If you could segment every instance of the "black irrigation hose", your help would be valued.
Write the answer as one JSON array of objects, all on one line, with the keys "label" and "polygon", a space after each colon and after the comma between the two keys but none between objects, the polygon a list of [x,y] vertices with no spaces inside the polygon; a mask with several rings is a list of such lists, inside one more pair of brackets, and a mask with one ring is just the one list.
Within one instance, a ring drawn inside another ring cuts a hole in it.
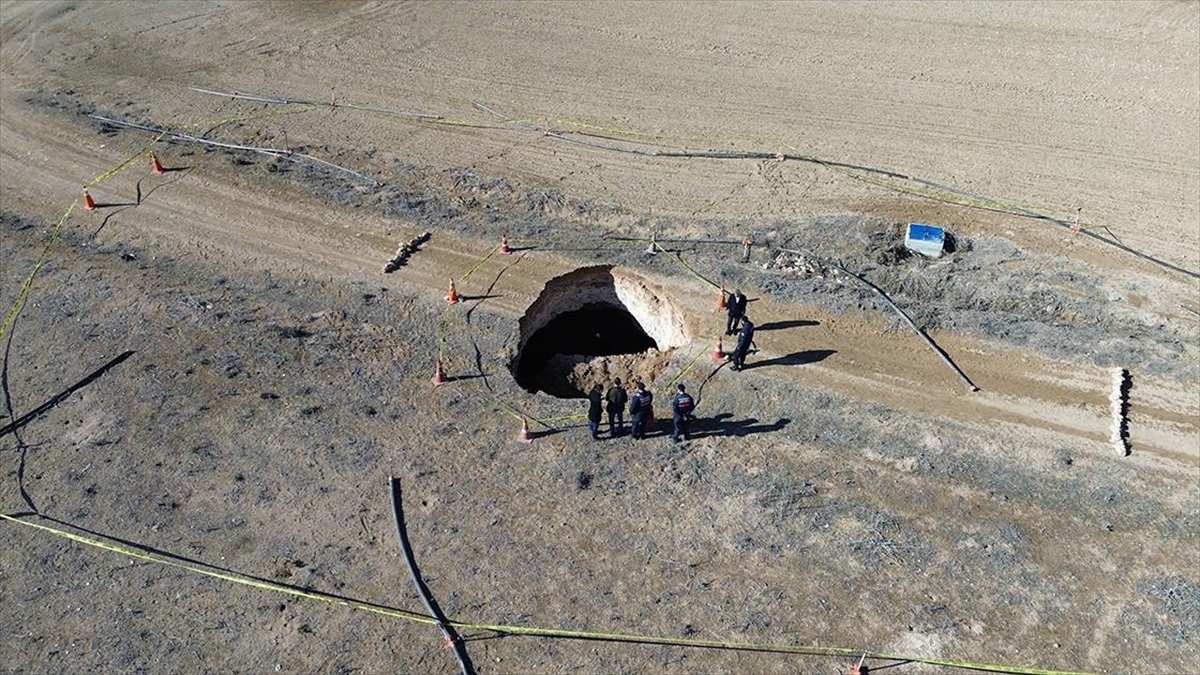
[{"label": "black irrigation hose", "polygon": [[[567,142],[603,150],[645,156],[672,158],[698,158],[723,160],[740,159],[779,159],[805,162],[830,167],[854,170],[887,177],[907,180],[929,187],[999,206],[1003,212],[1049,222],[1070,229],[1072,223],[1020,207],[1014,210],[1005,208],[995,200],[985,196],[890,170],[844,162],[825,160],[807,155],[753,151],[648,150],[618,146],[575,138],[540,127],[522,122],[491,108],[476,102],[477,107],[510,122],[514,122],[529,130],[539,132],[546,136]],[[1161,267],[1200,280],[1200,273],[1177,266],[1131,248],[1114,239],[1089,231],[1080,231],[1080,233],[1102,243],[1110,245]]]},{"label": "black irrigation hose", "polygon": [[827,265],[834,267],[843,273],[855,279],[874,292],[903,319],[906,324],[925,342],[930,349],[936,353],[947,366],[951,368],[972,393],[980,390],[945,352],[932,341],[925,332],[918,328],[908,315],[890,299],[884,291],[866,279],[847,270],[839,264],[825,260],[808,251],[783,249],[781,247],[780,251],[799,255],[810,258]]},{"label": "black irrigation hose", "polygon": [[[518,120],[479,102],[472,102],[476,107],[524,129],[567,142],[603,150],[645,156],[673,158],[700,158],[724,160],[749,159],[770,159],[799,161],[828,167],[853,170],[891,178],[901,179],[986,203],[1002,212],[1048,222],[1069,229],[1073,225],[1061,219],[1020,207],[1010,208],[991,198],[968,191],[890,170],[839,161],[826,160],[808,155],[754,151],[647,150],[589,141],[555,132],[550,129]],[[431,122],[445,122],[440,116],[365,106],[260,95],[241,92],[225,93],[192,87],[197,92],[272,104],[295,104],[317,106],[339,107]],[[1200,273],[1167,262],[1136,250],[1112,238],[1085,230],[1078,233],[1126,252],[1165,269],[1200,280]],[[378,185],[378,181],[335,165],[329,165]],[[608,138],[612,137],[582,133],[581,135]],[[306,157],[314,161],[329,164],[316,158]]]},{"label": "black irrigation hose", "polygon": [[[18,418],[13,418],[10,399],[7,386],[7,347],[4,371],[2,377],[6,399],[9,403],[9,416],[12,422],[0,429],[0,437],[13,433],[30,422],[64,401],[77,391],[85,387],[102,376],[109,370],[123,362],[137,352],[133,350],[127,350],[98,368],[77,382],[29,412]],[[9,342],[11,345],[11,333]]]},{"label": "black irrigation hose", "polygon": [[[1087,230],[1081,230],[1077,233],[1117,248],[1166,269],[1189,276],[1194,279],[1200,279],[1200,273],[1177,266],[1134,249],[1120,242]],[[1035,219],[1043,220],[1069,229],[1071,224],[1063,220],[1024,209],[1018,209],[1019,214]]]},{"label": "black irrigation hose", "polygon": [[439,607],[433,600],[429,590],[418,573],[412,549],[407,534],[402,513],[400,480],[389,476],[393,515],[399,542],[409,574],[424,605],[430,616],[434,617],[448,645],[452,647],[463,675],[474,675],[463,641]]}]

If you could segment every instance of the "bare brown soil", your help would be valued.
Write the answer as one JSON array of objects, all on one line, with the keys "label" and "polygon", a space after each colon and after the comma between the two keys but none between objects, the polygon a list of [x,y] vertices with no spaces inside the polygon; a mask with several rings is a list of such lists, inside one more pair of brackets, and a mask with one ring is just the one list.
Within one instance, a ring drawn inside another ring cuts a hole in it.
[{"label": "bare brown soil", "polygon": [[[239,573],[391,607],[419,610],[392,532],[387,476],[402,478],[409,531],[426,580],[448,615],[461,621],[760,643],[833,645],[943,659],[1098,672],[1189,672],[1200,653],[1200,287],[1194,279],[1013,211],[1023,207],[1066,219],[1082,208],[1082,226],[1183,269],[1200,270],[1200,10],[1195,3],[1021,4],[154,3],[0,2],[0,308],[25,303],[4,338],[0,510],[38,524],[114,538]],[[0,527],[0,640],[5,668],[16,672],[454,672],[435,628],[216,579],[106,551],[7,522]],[[581,384],[618,374],[654,376],[660,419],[672,381],[685,381],[700,401],[691,441],[588,439],[581,400],[525,391],[512,377],[525,326],[548,281],[594,266],[611,266],[647,331],[682,345],[655,355],[570,364]],[[844,672],[850,659],[511,636],[467,643],[478,672]],[[222,143],[294,149],[371,177],[378,185],[310,162],[175,142],[155,147],[170,172],[153,175],[146,157],[91,188],[100,209],[73,211],[26,297],[19,290],[79,189],[135,154],[154,135],[102,124],[84,113],[182,129]],[[722,321],[709,280],[746,290],[759,331],[746,371],[735,373],[708,357]],[[994,198],[993,208],[962,207],[913,195],[915,183],[799,160],[662,157],[672,149],[783,153],[887,169]],[[807,249],[869,278],[909,311],[982,391],[972,393],[876,300],[843,275],[782,251]],[[937,222],[955,235],[955,251],[936,262],[906,255],[896,244],[904,222]],[[1109,444],[1111,370],[1131,370],[1129,456]],[[187,86],[342,102],[282,115],[278,106],[202,94]],[[433,234],[395,273],[380,272],[398,246],[426,230]],[[352,108],[348,103],[440,116],[432,122]],[[516,411],[533,419],[534,443],[517,443]],[[748,263],[736,245],[670,239],[741,240],[755,239]],[[504,232],[517,250],[509,257],[492,253]],[[439,353],[450,382],[429,383]],[[465,302],[442,301],[452,276]],[[666,251],[644,254],[653,233]]]}]

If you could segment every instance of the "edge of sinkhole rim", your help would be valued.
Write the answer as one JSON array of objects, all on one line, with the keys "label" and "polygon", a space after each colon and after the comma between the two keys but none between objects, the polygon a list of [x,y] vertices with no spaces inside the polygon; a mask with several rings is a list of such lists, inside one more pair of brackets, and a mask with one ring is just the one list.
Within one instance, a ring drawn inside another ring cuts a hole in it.
[{"label": "edge of sinkhole rim", "polygon": [[[641,276],[618,268],[614,265],[597,265],[578,268],[548,280],[536,299],[530,304],[518,322],[519,339],[515,354],[509,364],[510,373],[516,378],[529,339],[559,315],[584,308],[591,303],[607,304],[627,311],[655,343],[660,354],[666,354],[693,341],[687,317],[677,303],[669,298],[662,287]],[[588,362],[628,357],[636,355],[598,356]]]}]

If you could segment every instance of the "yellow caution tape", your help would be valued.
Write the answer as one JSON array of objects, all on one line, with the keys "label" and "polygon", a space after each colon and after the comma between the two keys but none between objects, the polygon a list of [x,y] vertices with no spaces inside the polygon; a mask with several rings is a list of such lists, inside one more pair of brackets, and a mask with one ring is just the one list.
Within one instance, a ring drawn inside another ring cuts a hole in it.
[{"label": "yellow caution tape", "polygon": [[76,205],[74,201],[60,217],[39,257],[23,281],[16,298],[5,315],[3,322],[0,326],[0,342],[3,342],[5,336],[23,307],[36,275],[49,259],[51,248],[56,240]]},{"label": "yellow caution tape", "polygon": [[[39,257],[23,281],[17,296],[6,312],[3,322],[0,326],[0,342],[2,342],[24,305],[38,271],[48,262],[52,248],[78,202],[73,200],[71,205],[62,213]],[[114,167],[97,176],[83,186],[85,190],[112,178],[149,152],[163,137],[169,135],[170,131],[164,131]],[[214,120],[208,120],[185,125],[181,128],[194,128],[204,126],[215,127],[230,123],[304,111],[290,109],[268,111],[254,114]]]},{"label": "yellow caution tape", "polygon": [[701,281],[715,288],[720,288],[721,286],[705,277],[698,272],[684,261],[680,255],[676,252],[673,256],[681,267]]},{"label": "yellow caution tape", "polygon": [[681,380],[694,366],[705,353],[706,349],[702,348],[679,373],[668,382],[663,389],[664,393],[669,393],[677,382]]},{"label": "yellow caution tape", "polygon": [[582,420],[587,419],[587,414],[580,413],[578,414],[573,414],[565,415],[543,418],[537,421],[548,422]]},{"label": "yellow caution tape", "polygon": [[124,545],[101,540],[0,513],[2,519],[68,539],[75,542],[142,560],[172,567],[242,585],[342,606],[415,622],[436,625],[437,621],[430,617],[409,611],[394,609],[359,601],[341,598],[323,593],[299,589],[254,578],[236,573],[223,571],[158,555]]},{"label": "yellow caution tape", "polygon": [[[536,636],[688,647],[697,647],[810,655],[849,656],[886,660],[917,662],[937,666],[954,667],[980,671],[1026,675],[1090,675],[1085,673],[978,663],[966,661],[874,652],[842,647],[786,644],[761,644],[621,633],[609,633],[524,626],[450,621],[447,625],[466,630],[488,631],[503,634]],[[125,545],[81,535],[0,513],[2,519],[92,547],[242,585],[331,604],[428,625],[438,625],[436,619],[417,613],[290,587],[236,573],[223,571],[197,564],[185,562]]]},{"label": "yellow caution tape", "polygon": [[[519,635],[557,637],[690,647],[700,647],[815,655],[864,655],[868,658],[915,662],[982,671],[1031,675],[1088,675],[1082,673],[998,665],[862,651],[857,649],[783,644],[760,644],[615,633],[606,633],[496,624],[449,622],[456,628]],[[420,614],[295,588],[181,561],[114,543],[31,522],[1,513],[0,518],[92,547],[238,584],[430,625],[437,625],[437,620]],[[25,279],[16,299],[6,314],[0,330],[0,341],[4,338],[24,303],[37,272],[48,260],[51,247],[75,208],[74,201],[61,216],[39,258]],[[162,132],[138,151],[112,169],[96,177],[86,186],[94,186],[116,175],[146,153],[169,132]],[[290,109],[191,124],[184,127],[217,126],[234,122],[304,111]],[[678,375],[668,383],[668,389],[689,372],[703,354],[702,349]],[[496,246],[460,278],[464,281],[498,251]],[[493,395],[493,400],[518,418],[530,417]],[[718,286],[702,276],[676,255],[677,262],[697,278],[713,286]],[[476,124],[449,120],[418,120],[429,123],[480,126]],[[571,415],[537,420],[542,422],[581,419],[586,415]],[[445,312],[439,327],[439,359],[445,336]],[[333,107],[359,108],[353,105],[341,104]],[[303,104],[303,110],[318,104]],[[628,135],[641,135],[634,132],[624,132]],[[988,204],[1000,204],[987,199]],[[605,129],[615,133],[621,130]]]},{"label": "yellow caution tape", "polygon": [[459,278],[460,282],[464,281],[476,271],[488,260],[500,250],[500,246],[498,245],[490,251],[484,256],[464,274]]}]

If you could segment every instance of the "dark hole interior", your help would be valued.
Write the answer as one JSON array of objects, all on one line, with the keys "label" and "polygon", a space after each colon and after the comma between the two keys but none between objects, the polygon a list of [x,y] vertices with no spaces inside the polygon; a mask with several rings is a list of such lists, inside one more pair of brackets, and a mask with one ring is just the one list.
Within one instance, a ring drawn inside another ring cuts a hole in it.
[{"label": "dark hole interior", "polygon": [[569,373],[548,372],[549,361],[555,354],[582,355],[590,357],[640,353],[658,346],[628,311],[608,304],[591,303],[579,309],[560,314],[530,337],[522,351],[516,376],[518,384],[531,391],[550,391],[560,389]]}]

